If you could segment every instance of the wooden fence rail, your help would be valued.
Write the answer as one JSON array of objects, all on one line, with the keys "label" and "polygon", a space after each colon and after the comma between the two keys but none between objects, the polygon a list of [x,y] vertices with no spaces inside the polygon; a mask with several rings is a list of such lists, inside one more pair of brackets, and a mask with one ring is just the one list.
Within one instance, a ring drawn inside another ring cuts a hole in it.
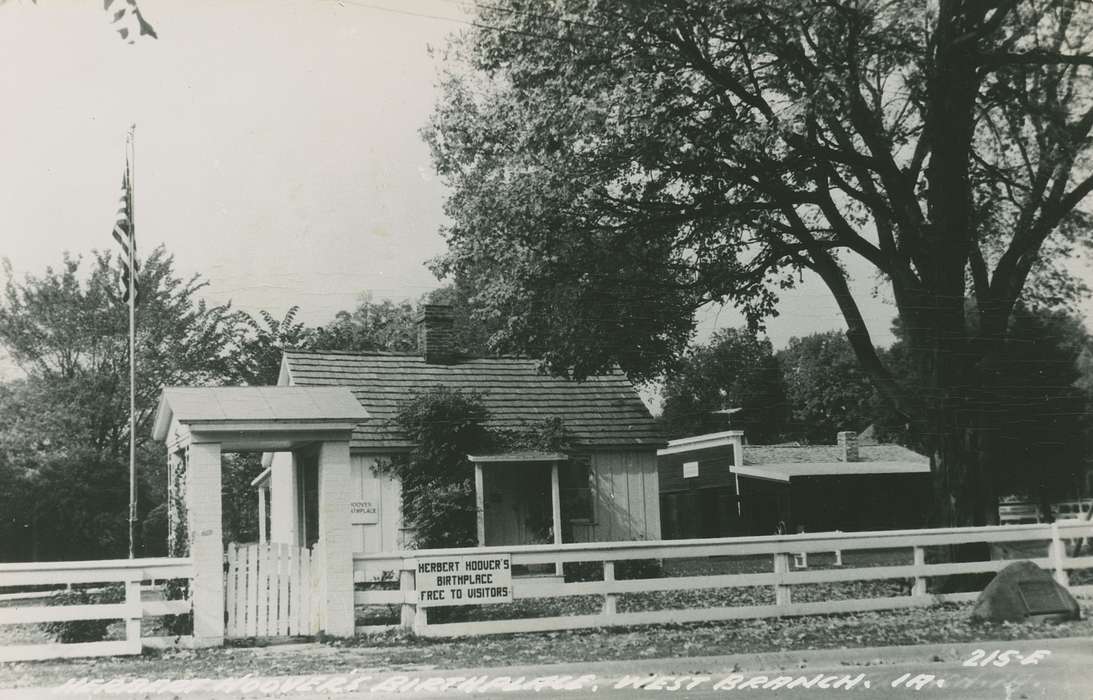
[{"label": "wooden fence rail", "polygon": [[[354,556],[354,575],[357,582],[387,581],[386,590],[357,590],[354,603],[363,606],[401,606],[399,625],[359,626],[358,634],[401,626],[423,636],[455,636],[612,626],[771,617],[903,608],[974,599],[979,593],[928,594],[928,579],[956,574],[995,573],[1019,558],[1028,558],[1051,573],[1060,584],[1069,586],[1069,570],[1093,568],[1093,556],[1069,556],[1066,543],[1093,537],[1093,522],[1067,521],[1054,524],[840,533],[810,533],[780,536],[643,542],[586,543],[414,551]],[[512,596],[514,600],[585,595],[603,596],[601,610],[593,614],[429,624],[423,607],[419,607],[415,575],[418,560],[427,557],[500,553],[510,555],[513,569],[533,565],[593,562],[603,566],[602,580],[566,582],[559,577],[513,577]],[[773,604],[619,612],[618,596],[622,594],[767,586],[773,589]],[[617,563],[635,560],[688,560],[714,557],[722,561],[733,558],[770,559],[769,571],[616,579]],[[897,578],[911,582],[905,595],[806,602],[793,601],[794,586],[813,584],[871,581]],[[1011,556],[971,562],[929,563],[928,549],[976,543],[991,545],[994,552],[1042,544],[1043,556]],[[899,551],[908,563],[869,565],[848,563],[844,557],[867,550]],[[835,567],[795,570],[792,559],[802,554],[838,553]],[[1093,586],[1071,586],[1077,592],[1092,593]]]},{"label": "wooden fence rail", "polygon": [[123,584],[125,589],[124,602],[75,605],[41,605],[41,599],[16,599],[19,603],[0,607],[0,625],[86,620],[125,620],[125,635],[124,640],[69,643],[52,643],[0,645],[0,661],[17,661],[88,656],[129,655],[141,653],[142,645],[161,646],[163,639],[142,638],[142,622],[144,618],[188,613],[191,609],[189,600],[142,600],[142,581],[192,578],[192,562],[187,558],[149,558],[145,559],[0,564],[0,587],[82,584]]}]

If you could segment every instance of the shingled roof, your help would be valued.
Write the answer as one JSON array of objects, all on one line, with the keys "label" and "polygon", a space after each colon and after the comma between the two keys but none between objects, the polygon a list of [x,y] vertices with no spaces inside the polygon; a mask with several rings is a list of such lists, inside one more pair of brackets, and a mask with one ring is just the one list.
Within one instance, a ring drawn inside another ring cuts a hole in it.
[{"label": "shingled roof", "polygon": [[289,384],[300,386],[340,386],[349,388],[371,417],[354,431],[351,448],[400,449],[412,446],[393,421],[400,403],[416,390],[439,386],[481,393],[491,417],[489,427],[517,429],[539,425],[547,418],[559,418],[578,444],[589,447],[659,445],[664,443],[650,414],[630,381],[619,371],[578,382],[540,373],[537,360],[513,358],[486,358],[464,359],[448,364],[429,364],[419,355],[286,351],[283,359]]},{"label": "shingled roof", "polygon": [[[834,463],[842,460],[840,447],[836,445],[810,445],[806,446],[788,445],[746,445],[744,449],[744,464],[757,466],[814,463]],[[858,463],[869,462],[885,462],[915,464],[929,467],[929,458],[896,444],[859,445],[859,456]]]}]

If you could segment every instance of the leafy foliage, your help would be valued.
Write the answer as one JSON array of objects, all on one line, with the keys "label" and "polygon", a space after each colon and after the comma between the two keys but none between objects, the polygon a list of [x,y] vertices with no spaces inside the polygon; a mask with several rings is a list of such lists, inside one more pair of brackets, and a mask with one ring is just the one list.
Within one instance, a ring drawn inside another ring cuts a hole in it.
[{"label": "leafy foliage", "polygon": [[833,443],[837,432],[843,430],[860,431],[879,420],[887,410],[868,377],[861,368],[848,341],[842,334],[833,331],[791,339],[787,347],[778,353],[777,357],[785,379],[787,398],[792,411],[792,419],[789,433],[812,443]]},{"label": "leafy foliage", "polygon": [[488,355],[491,350],[491,336],[501,322],[497,318],[488,316],[476,305],[472,291],[463,283],[457,281],[429,292],[416,301],[406,300],[397,302],[387,299],[376,301],[370,293],[362,294],[357,307],[351,311],[340,311],[330,323],[314,329],[302,337],[296,339],[295,346],[318,350],[416,352],[418,348],[418,330],[416,322],[420,305],[427,303],[442,303],[452,305],[453,339],[456,348],[462,352],[474,356]]},{"label": "leafy foliage", "polygon": [[[0,388],[0,481],[11,487],[0,495],[5,507],[0,526],[0,557],[20,560],[109,558],[127,551],[128,455],[128,323],[126,306],[113,297],[118,266],[109,253],[99,253],[87,265],[83,259],[66,255],[61,267],[21,281],[14,279],[9,268],[0,309],[0,344],[26,373],[26,378]],[[197,276],[185,281],[175,275],[172,257],[158,247],[141,264],[138,279],[142,294],[136,313],[137,391],[137,467],[141,516],[149,513],[166,495],[163,447],[149,440],[151,419],[162,386],[218,383],[231,377],[232,364],[227,352],[235,333],[236,315],[226,306],[209,307],[197,296],[205,283]]]},{"label": "leafy foliage", "polygon": [[253,386],[275,385],[278,381],[283,350],[308,346],[313,332],[296,319],[300,306],[292,306],[280,320],[267,311],[261,310],[257,319],[249,314],[241,313],[240,318],[245,327],[244,333],[236,340],[234,373],[242,383]]},{"label": "leafy foliage", "polygon": [[1081,493],[1088,444],[1084,438],[1093,426],[1093,415],[1086,411],[1091,396],[1076,386],[1080,379],[1078,360],[1084,350],[1090,346],[1090,339],[1080,319],[1063,312],[1047,313],[1018,307],[1014,315],[1007,339],[1007,351],[985,369],[986,379],[979,399],[981,404],[1000,414],[999,422],[1007,427],[989,447],[991,451],[985,457],[993,467],[1002,492],[1022,494],[1039,499],[1046,513],[1048,503],[1058,499],[1074,497]]},{"label": "leafy foliage", "polygon": [[[112,620],[68,620],[43,623],[39,627],[58,643],[73,643],[102,641],[105,637]],[[90,592],[80,589],[61,591],[50,596],[50,604],[54,606],[111,604],[123,602],[125,598],[125,588],[121,585],[112,585],[101,590]]]},{"label": "leafy foliage", "polygon": [[366,292],[354,310],[338,312],[333,321],[322,327],[316,329],[310,343],[312,349],[322,350],[410,352],[416,350],[417,338],[414,304],[409,301],[395,302],[387,299],[377,302]]},{"label": "leafy foliage", "polygon": [[[762,444],[777,441],[784,429],[787,412],[786,392],[781,369],[773,354],[771,343],[743,329],[727,329],[716,333],[708,345],[695,348],[687,354],[678,370],[669,375],[664,386],[665,399],[662,420],[670,437],[681,437],[731,428],[744,430],[749,441]],[[730,416],[713,412],[727,409],[740,409]]]},{"label": "leafy foliage", "polygon": [[488,415],[479,397],[439,386],[413,395],[402,407],[396,420],[415,445],[407,455],[393,458],[382,467],[399,477],[402,487],[403,518],[405,526],[413,530],[416,546],[420,548],[472,546],[477,545],[476,526],[476,509],[473,466],[467,457],[487,444],[485,425]]},{"label": "leafy foliage", "polygon": [[518,429],[487,428],[489,414],[479,394],[436,386],[415,393],[402,404],[395,421],[415,445],[407,454],[379,462],[378,468],[399,477],[402,490],[402,513],[405,526],[414,532],[414,547],[423,548],[477,546],[477,518],[473,464],[467,458],[471,454],[502,450],[564,451],[572,445],[569,434],[560,418],[552,418]]},{"label": "leafy foliage", "polygon": [[[436,270],[474,284],[476,304],[507,322],[494,335],[500,346],[544,358],[554,371],[584,376],[617,363],[639,378],[659,375],[684,356],[696,308],[726,299],[742,310],[754,330],[775,311],[779,293],[809,269],[828,287],[845,319],[849,344],[878,391],[926,438],[936,483],[934,523],[975,525],[993,517],[994,495],[980,455],[1003,427],[975,401],[993,365],[1000,360],[1016,306],[1064,307],[1083,292],[1063,263],[1091,221],[1082,201],[1093,189],[1093,30],[1093,8],[1081,0],[943,3],[794,0],[776,3],[601,3],[567,0],[533,8],[521,0],[478,6],[478,21],[452,47],[453,67],[426,135],[438,170],[450,187],[448,251]],[[889,287],[907,334],[907,352],[924,391],[906,392],[878,354],[847,280],[849,259],[874,269]]]},{"label": "leafy foliage", "polygon": [[457,278],[454,282],[450,283],[428,293],[425,297],[426,303],[451,305],[453,325],[452,331],[454,346],[460,351],[470,356],[481,357],[493,354],[495,350],[494,335],[504,326],[504,319],[489,310],[484,308],[476,302],[474,292],[467,282]]}]

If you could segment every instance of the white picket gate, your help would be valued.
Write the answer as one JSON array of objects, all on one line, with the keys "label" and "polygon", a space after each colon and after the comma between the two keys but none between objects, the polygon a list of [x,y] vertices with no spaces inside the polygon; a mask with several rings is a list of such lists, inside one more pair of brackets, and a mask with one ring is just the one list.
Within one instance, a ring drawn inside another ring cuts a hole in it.
[{"label": "white picket gate", "polygon": [[314,552],[303,547],[274,543],[229,543],[227,550],[227,568],[225,594],[227,613],[225,636],[231,638],[310,636],[319,632],[318,607],[312,605],[317,571],[313,566]]}]

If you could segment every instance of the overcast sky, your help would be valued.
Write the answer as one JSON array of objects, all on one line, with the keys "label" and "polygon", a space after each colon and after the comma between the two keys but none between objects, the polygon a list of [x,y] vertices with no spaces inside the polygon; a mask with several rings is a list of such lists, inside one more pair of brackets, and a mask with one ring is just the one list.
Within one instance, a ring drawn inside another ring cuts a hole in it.
[{"label": "overcast sky", "polygon": [[[423,263],[442,252],[444,186],[436,179],[419,133],[436,99],[437,61],[427,51],[464,26],[460,0],[185,0],[140,0],[140,7],[161,38],[127,45],[110,29],[98,0],[7,0],[0,8],[0,155],[1,254],[9,259],[18,277],[60,262],[63,250],[79,253],[112,246],[110,234],[123,165],[124,136],[129,124],[136,123],[135,219],[140,250],[165,243],[183,274],[200,273],[210,282],[205,298],[254,311],[263,308],[279,315],[295,302],[309,323],[324,323],[366,290],[379,298],[413,298],[439,285]],[[843,326],[833,303],[820,283],[806,280],[805,287],[787,296],[769,331],[776,348],[793,336]],[[862,269],[851,269],[876,343],[888,345],[894,308],[869,294],[876,282]],[[699,340],[715,329],[740,324],[732,310],[703,312]]]}]

